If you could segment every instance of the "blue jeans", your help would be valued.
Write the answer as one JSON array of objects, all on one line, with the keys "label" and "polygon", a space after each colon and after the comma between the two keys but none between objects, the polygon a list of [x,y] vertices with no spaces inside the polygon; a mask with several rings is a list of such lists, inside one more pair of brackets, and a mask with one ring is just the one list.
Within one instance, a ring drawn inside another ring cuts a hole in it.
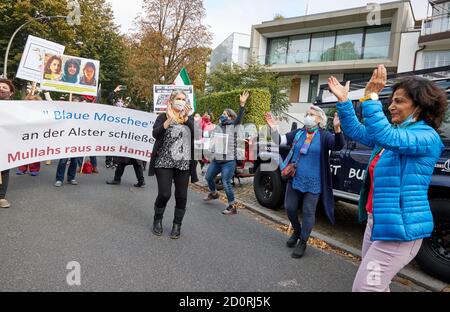
[{"label": "blue jeans", "polygon": [[[289,219],[291,223],[294,230],[299,233],[302,240],[307,241],[309,238],[315,223],[315,215],[318,202],[320,195],[321,194],[303,193],[292,188],[292,183],[293,182],[289,181],[286,186],[285,203],[285,208]],[[302,205],[303,221],[301,225],[298,217],[298,208],[300,204]]]},{"label": "blue jeans", "polygon": [[225,192],[228,200],[228,205],[233,205],[235,202],[235,198],[233,189],[231,183],[231,181],[234,175],[236,166],[236,160],[224,162],[219,163],[214,159],[209,166],[205,177],[207,181],[210,192],[216,192],[216,188],[215,177],[220,173]]},{"label": "blue jeans", "polygon": [[[63,182],[66,168],[67,161],[70,159],[60,159],[58,164],[56,176],[56,181],[60,181]],[[67,181],[70,181],[75,179],[78,162],[80,161],[80,158],[71,158],[70,160],[70,164],[68,170],[68,177]],[[82,157],[81,160],[82,162]]]},{"label": "blue jeans", "polygon": [[0,199],[5,199],[8,187],[9,180],[9,176],[10,170],[6,170],[0,172],[2,179],[2,184],[0,184]]}]

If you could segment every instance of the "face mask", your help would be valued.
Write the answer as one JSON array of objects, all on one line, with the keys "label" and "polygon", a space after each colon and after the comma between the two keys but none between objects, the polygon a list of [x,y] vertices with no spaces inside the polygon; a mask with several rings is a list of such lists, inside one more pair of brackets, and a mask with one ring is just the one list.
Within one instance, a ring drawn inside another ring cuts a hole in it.
[{"label": "face mask", "polygon": [[186,102],[182,100],[176,100],[172,105],[173,108],[179,111],[182,111],[184,109]]},{"label": "face mask", "polygon": [[124,103],[123,100],[119,99],[116,103],[115,105],[118,107],[124,107]]},{"label": "face mask", "polygon": [[226,123],[224,122],[228,121],[228,117],[224,115],[221,115],[219,119],[220,123]]},{"label": "face mask", "polygon": [[317,126],[317,121],[316,121],[314,116],[310,116],[308,115],[304,120],[304,124],[306,128],[312,128],[316,126]]},{"label": "face mask", "polygon": [[0,99],[6,100],[10,99],[11,93],[9,92],[4,91],[0,91]]},{"label": "face mask", "polygon": [[419,107],[417,107],[414,112],[410,115],[408,117],[405,122],[416,122],[417,120],[416,114],[417,114]]}]

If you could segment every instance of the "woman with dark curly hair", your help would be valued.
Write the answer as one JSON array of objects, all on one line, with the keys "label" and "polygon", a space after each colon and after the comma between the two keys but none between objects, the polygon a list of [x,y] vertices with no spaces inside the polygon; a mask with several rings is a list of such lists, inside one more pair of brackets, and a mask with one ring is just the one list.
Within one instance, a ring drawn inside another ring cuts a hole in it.
[{"label": "woman with dark curly hair", "polygon": [[52,55],[47,61],[44,70],[44,79],[51,80],[58,80],[61,78],[62,64],[62,58],[56,55]]},{"label": "woman with dark curly hair", "polygon": [[64,66],[64,73],[62,77],[61,81],[68,83],[78,83],[78,76],[80,72],[80,61],[76,59],[71,59],[67,60]]},{"label": "woman with dark curly hair", "polygon": [[80,84],[85,85],[91,86],[95,86],[97,85],[96,78],[96,67],[94,63],[92,62],[88,62],[84,65],[83,70],[83,76],[80,81]]},{"label": "woman with dark curly hair", "polygon": [[433,218],[428,200],[428,190],[435,165],[444,149],[444,146],[437,131],[443,120],[447,106],[446,93],[426,79],[415,77],[404,78],[394,85],[389,108],[393,124],[390,124],[383,111],[381,103],[378,99],[378,94],[385,86],[387,78],[386,68],[380,64],[366,87],[365,97],[361,99],[364,124],[360,123],[356,117],[352,103],[348,100],[349,82],[344,86],[339,83],[336,78],[330,77],[328,81],[329,88],[338,99],[338,111],[344,133],[354,140],[374,148],[364,180],[359,203],[360,221],[368,220],[362,248],[362,260],[353,285],[353,291],[389,291],[389,286],[394,276],[416,256],[421,246],[423,238],[430,237],[434,227]]}]

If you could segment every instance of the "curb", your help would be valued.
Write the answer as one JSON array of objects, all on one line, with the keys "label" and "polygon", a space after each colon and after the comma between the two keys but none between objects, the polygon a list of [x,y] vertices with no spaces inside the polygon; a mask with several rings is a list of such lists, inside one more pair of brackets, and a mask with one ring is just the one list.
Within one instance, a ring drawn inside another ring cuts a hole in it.
[{"label": "curb", "polygon": [[[426,274],[420,271],[406,268],[398,272],[397,276],[411,281],[421,287],[434,292],[442,292],[448,289],[449,285]],[[333,247],[342,250],[355,256],[361,257],[361,252],[360,250],[346,244],[338,241],[330,237],[317,232],[313,231],[310,237],[321,240]],[[243,205],[248,209],[272,221],[281,225],[288,226],[290,225],[289,221],[276,215],[267,209],[258,207],[254,205],[239,200],[239,203]]]}]

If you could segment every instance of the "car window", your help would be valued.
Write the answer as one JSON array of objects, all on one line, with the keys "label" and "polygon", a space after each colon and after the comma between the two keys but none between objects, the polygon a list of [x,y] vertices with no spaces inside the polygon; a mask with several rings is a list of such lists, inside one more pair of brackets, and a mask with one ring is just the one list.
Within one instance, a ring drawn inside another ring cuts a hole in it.
[{"label": "car window", "polygon": [[444,120],[438,132],[440,134],[441,138],[446,145],[448,146],[450,143],[450,105],[445,115]]}]

